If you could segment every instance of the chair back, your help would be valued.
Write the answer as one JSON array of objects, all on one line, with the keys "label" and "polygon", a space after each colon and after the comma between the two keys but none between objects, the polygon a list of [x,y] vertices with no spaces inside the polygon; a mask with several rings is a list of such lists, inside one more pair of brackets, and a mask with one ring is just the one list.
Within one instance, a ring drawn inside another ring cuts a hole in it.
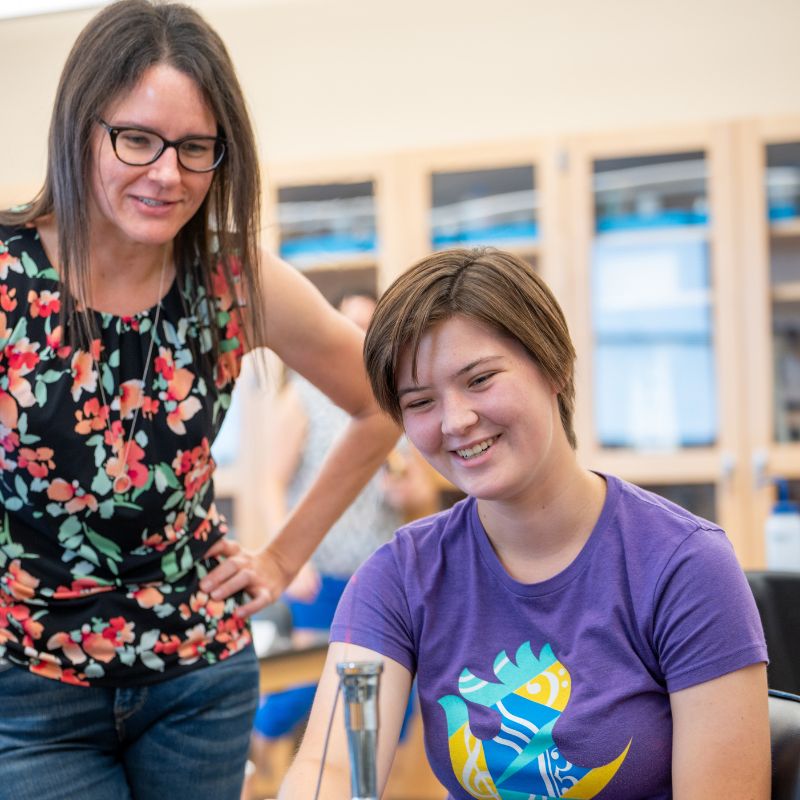
[{"label": "chair back", "polygon": [[800,696],[775,690],[769,690],[769,708],[772,760],[772,785],[771,796],[772,800],[800,800]]},{"label": "chair back", "polygon": [[760,571],[747,571],[746,575],[757,605],[764,630],[770,662],[768,666],[768,685],[772,689],[800,695],[800,573],[794,572]]}]

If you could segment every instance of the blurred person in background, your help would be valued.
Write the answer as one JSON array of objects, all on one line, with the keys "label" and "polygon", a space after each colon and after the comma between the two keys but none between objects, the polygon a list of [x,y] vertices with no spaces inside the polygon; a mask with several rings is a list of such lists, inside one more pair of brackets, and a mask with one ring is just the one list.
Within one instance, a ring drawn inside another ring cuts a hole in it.
[{"label": "blurred person in background", "polygon": [[[282,597],[291,611],[293,644],[302,647],[325,641],[339,600],[351,576],[376,549],[389,540],[402,523],[431,512],[437,508],[436,488],[425,466],[409,448],[407,441],[402,440],[389,456],[384,466],[368,483],[331,529]],[[300,499],[312,483],[322,460],[345,430],[349,416],[307,380],[293,373],[270,404],[269,416],[280,445],[270,449],[264,472],[265,510],[270,519],[269,528],[277,529],[284,516]],[[297,736],[311,708],[317,683],[308,683],[265,696],[256,715],[254,749],[260,769],[269,772],[273,741],[288,735]],[[375,306],[375,298],[365,294],[347,294],[338,305],[339,311],[363,331],[367,328]],[[409,716],[407,712],[403,728],[404,734]]]}]

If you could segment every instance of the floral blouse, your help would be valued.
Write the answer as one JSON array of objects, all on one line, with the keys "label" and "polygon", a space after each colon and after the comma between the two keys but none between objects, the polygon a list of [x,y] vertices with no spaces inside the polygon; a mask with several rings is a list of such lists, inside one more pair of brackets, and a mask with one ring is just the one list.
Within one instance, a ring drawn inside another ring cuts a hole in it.
[{"label": "floral blouse", "polygon": [[[0,228],[0,657],[38,674],[72,684],[116,687],[152,683],[228,657],[252,641],[246,623],[234,614],[241,597],[216,602],[199,589],[199,582],[217,562],[203,555],[227,530],[215,507],[210,449],[228,408],[242,353],[234,299],[220,270],[211,299],[188,279],[178,277],[158,307],[127,317],[94,311],[100,336],[87,352],[67,346],[59,322],[60,284],[33,228]],[[195,351],[208,352],[212,341],[209,319],[220,328],[221,353],[213,373],[198,363]],[[143,378],[152,340],[150,363]]]}]

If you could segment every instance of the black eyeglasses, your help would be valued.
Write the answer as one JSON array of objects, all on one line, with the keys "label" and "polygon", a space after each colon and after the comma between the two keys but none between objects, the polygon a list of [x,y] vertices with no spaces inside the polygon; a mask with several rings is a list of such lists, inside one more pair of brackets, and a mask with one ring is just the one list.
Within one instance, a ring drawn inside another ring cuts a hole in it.
[{"label": "black eyeglasses", "polygon": [[114,127],[98,117],[97,122],[108,132],[115,155],[122,162],[131,166],[144,166],[154,163],[169,146],[175,148],[179,164],[189,172],[208,172],[217,168],[225,155],[225,141],[219,137],[189,136],[173,141],[168,140],[153,131],[131,127]]}]

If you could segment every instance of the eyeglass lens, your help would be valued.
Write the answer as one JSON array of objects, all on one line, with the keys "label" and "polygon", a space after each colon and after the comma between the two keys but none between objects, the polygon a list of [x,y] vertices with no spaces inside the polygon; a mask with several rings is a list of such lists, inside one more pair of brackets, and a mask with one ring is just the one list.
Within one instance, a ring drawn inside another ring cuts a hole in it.
[{"label": "eyeglass lens", "polygon": [[[141,166],[153,162],[161,153],[165,146],[165,141],[158,135],[148,131],[133,129],[120,129],[117,133],[115,143],[115,151],[119,159],[130,165]],[[195,139],[185,139],[176,145],[179,163],[185,168],[194,171],[208,171],[217,166],[224,152],[224,145],[216,138],[197,138]]]}]

